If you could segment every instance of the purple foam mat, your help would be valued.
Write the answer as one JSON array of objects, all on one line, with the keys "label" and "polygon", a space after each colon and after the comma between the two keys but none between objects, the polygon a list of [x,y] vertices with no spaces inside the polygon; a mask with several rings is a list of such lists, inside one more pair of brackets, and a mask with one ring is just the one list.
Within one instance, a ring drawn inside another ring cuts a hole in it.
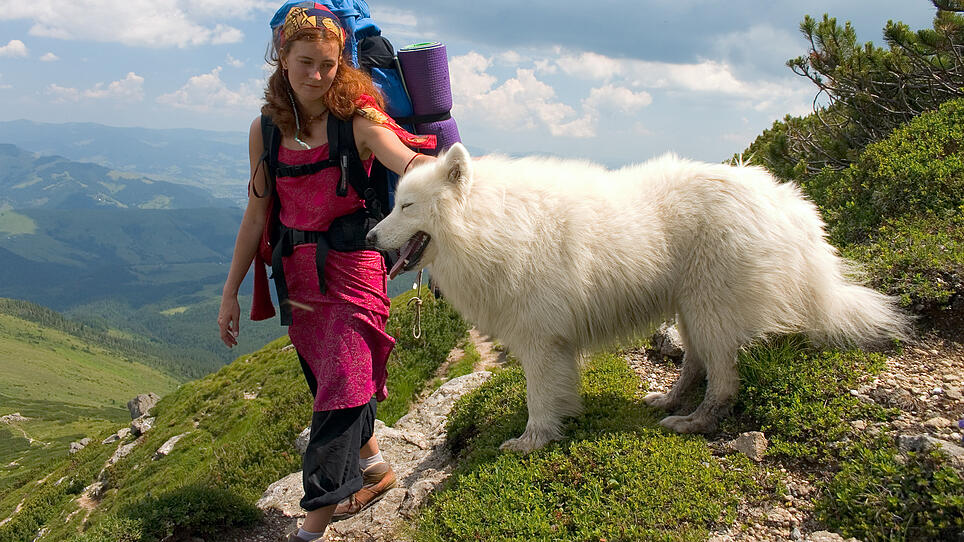
[{"label": "purple foam mat", "polygon": [[444,44],[434,42],[407,46],[399,50],[397,54],[413,106],[415,115],[428,115],[444,113],[451,110],[453,103],[450,82],[446,49]]},{"label": "purple foam mat", "polygon": [[424,151],[428,154],[436,155],[441,151],[447,149],[457,142],[461,141],[456,121],[453,117],[446,120],[430,123],[416,125],[416,132],[420,134],[435,134],[437,137],[437,148],[433,151]]}]

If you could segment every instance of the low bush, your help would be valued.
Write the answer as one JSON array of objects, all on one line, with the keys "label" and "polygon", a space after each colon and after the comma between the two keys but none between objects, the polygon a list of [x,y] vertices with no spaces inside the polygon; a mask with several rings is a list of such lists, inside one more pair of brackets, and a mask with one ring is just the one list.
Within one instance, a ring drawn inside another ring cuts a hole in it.
[{"label": "low bush", "polygon": [[884,366],[884,356],[857,351],[816,350],[801,336],[780,337],[752,347],[739,355],[741,386],[736,406],[737,415],[724,421],[723,429],[734,432],[758,429],[766,434],[771,443],[767,454],[814,461],[832,460],[835,451],[830,444],[845,438],[851,431],[849,422],[856,419],[884,419],[892,413],[879,407],[859,401],[848,392],[856,386],[861,374],[879,372]]},{"label": "low bush", "polygon": [[448,424],[450,442],[460,459],[447,487],[435,493],[432,503],[423,511],[411,535],[416,541],[469,540],[704,540],[712,528],[733,520],[737,500],[752,497],[759,489],[750,475],[755,469],[745,457],[713,458],[701,437],[673,435],[656,426],[660,413],[642,404],[637,378],[620,354],[602,354],[592,359],[583,377],[584,414],[565,422],[566,439],[526,455],[499,452],[498,447],[504,439],[516,436],[526,427],[525,380],[518,366],[497,372],[489,382],[458,401]]},{"label": "low bush", "polygon": [[942,540],[959,540],[964,530],[964,479],[948,465],[948,459],[937,452],[899,454],[890,440],[879,439],[851,447],[847,452],[847,461],[840,470],[823,488],[815,509],[818,519],[845,537],[854,537],[867,542],[898,540],[911,541]]}]

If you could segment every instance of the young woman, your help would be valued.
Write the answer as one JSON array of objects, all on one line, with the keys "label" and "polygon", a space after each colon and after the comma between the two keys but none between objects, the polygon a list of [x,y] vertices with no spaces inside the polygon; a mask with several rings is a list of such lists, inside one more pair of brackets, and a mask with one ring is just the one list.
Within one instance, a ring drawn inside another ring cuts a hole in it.
[{"label": "young woman", "polygon": [[[291,313],[289,336],[297,351],[314,400],[311,433],[303,467],[305,496],[301,503],[308,515],[300,530],[289,535],[288,542],[319,540],[335,513],[347,517],[376,500],[397,483],[391,468],[382,458],[372,432],[377,402],[387,397],[385,364],[395,341],[384,332],[389,306],[386,272],[382,256],[373,250],[329,251],[320,272],[316,267],[314,242],[296,245],[282,262]],[[350,66],[345,53],[346,34],[337,17],[324,6],[310,2],[284,5],[272,20],[273,42],[271,60],[278,64],[267,85],[262,115],[269,115],[283,134],[277,160],[288,165],[310,164],[328,159],[327,125],[334,117],[351,121],[357,152],[368,169],[374,156],[389,169],[401,175],[416,164],[433,159],[415,152],[403,143],[434,145],[430,138],[407,137],[377,106],[381,100],[369,77]],[[365,203],[351,187],[347,196],[335,195],[341,172],[337,166],[297,177],[278,176],[273,187],[261,161],[264,146],[260,116],[252,122],[249,135],[249,154],[252,173],[248,203],[239,229],[230,270],[224,286],[218,321],[222,341],[231,348],[238,341],[240,311],[237,292],[258,248],[273,193],[277,195],[281,225],[308,233],[325,232],[334,220],[360,210]],[[323,272],[324,290],[318,276]]]}]

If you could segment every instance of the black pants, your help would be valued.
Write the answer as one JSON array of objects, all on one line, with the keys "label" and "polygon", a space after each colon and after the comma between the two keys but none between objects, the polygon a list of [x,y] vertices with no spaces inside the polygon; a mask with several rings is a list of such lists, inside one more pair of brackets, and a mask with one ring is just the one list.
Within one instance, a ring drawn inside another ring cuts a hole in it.
[{"label": "black pants", "polygon": [[[313,412],[309,440],[303,460],[303,482],[305,495],[300,504],[303,509],[310,511],[337,503],[361,489],[363,481],[359,463],[359,450],[373,436],[377,405],[377,400],[373,396],[368,403],[352,408]],[[301,364],[313,398],[317,390],[317,382],[308,365],[299,353]]]}]

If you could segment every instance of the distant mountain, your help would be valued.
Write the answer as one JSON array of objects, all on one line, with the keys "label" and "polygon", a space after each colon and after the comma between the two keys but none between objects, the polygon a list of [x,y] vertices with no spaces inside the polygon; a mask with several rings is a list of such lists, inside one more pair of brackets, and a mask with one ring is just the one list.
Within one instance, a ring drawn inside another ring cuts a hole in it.
[{"label": "distant mountain", "polygon": [[242,212],[238,208],[161,210],[131,209],[105,207],[64,211],[60,209],[22,209],[18,211],[0,211],[0,296],[28,299],[58,310],[104,298],[124,299],[134,307],[181,295],[189,296],[223,281],[230,261],[235,237]]},{"label": "distant mountain", "polygon": [[0,208],[84,209],[109,207],[124,208],[165,209],[211,207],[231,207],[235,204],[229,200],[215,197],[201,188],[168,182],[152,180],[136,174],[119,172],[96,164],[76,162],[57,156],[46,156],[29,152],[10,144],[0,144]]},{"label": "distant mountain", "polygon": [[42,123],[24,120],[0,122],[0,143],[9,143],[30,151],[48,155],[57,155],[76,161],[94,163],[113,170],[144,175],[153,179],[191,185],[202,188],[218,197],[229,198],[237,204],[244,202],[249,171],[247,148],[247,134],[243,132],[223,132],[189,129],[169,129],[165,130],[108,126],[92,123]]}]

